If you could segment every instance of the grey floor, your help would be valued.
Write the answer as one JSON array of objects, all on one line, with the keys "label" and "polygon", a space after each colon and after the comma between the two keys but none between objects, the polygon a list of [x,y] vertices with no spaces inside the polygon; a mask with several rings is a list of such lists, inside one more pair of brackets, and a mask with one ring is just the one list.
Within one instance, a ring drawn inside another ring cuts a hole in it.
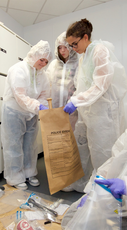
[{"label": "grey floor", "polygon": [[[39,158],[37,162],[37,166],[38,172],[37,178],[38,178],[40,182],[40,186],[36,187],[34,187],[28,184],[28,190],[32,192],[34,192],[41,196],[42,198],[53,201],[56,201],[56,198],[63,199],[66,201],[64,202],[70,204],[72,203],[79,199],[83,194],[75,191],[71,192],[64,192],[60,191],[52,195],[50,195],[48,184],[46,172],[44,160],[43,154],[39,154]],[[127,230],[127,217],[123,217],[125,218],[122,218],[122,225],[121,229],[123,230]],[[6,180],[3,178],[3,174],[0,174],[0,186],[6,184]],[[69,202],[66,202],[67,201]]]},{"label": "grey floor", "polygon": [[[39,154],[39,158],[37,162],[37,165],[38,173],[37,177],[40,182],[40,186],[36,187],[34,187],[28,184],[28,190],[35,192],[41,193],[49,196],[50,194],[49,190],[47,177],[46,172],[44,160],[43,154]],[[60,191],[56,193],[50,196],[52,196],[52,197],[66,200],[72,202],[74,202],[80,198],[83,194],[84,193],[79,193],[75,191],[71,192],[66,192]],[[2,185],[6,184],[6,180],[3,178],[3,174],[0,174],[0,185]]]}]

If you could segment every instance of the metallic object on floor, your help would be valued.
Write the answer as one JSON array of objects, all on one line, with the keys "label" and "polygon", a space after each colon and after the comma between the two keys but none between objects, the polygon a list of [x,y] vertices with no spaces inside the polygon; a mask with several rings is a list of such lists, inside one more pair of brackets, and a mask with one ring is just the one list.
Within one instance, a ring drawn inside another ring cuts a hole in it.
[{"label": "metallic object on floor", "polygon": [[29,205],[30,203],[34,205],[33,206],[38,208],[44,211],[45,212],[50,214],[54,216],[55,217],[59,216],[57,215],[59,214],[55,211],[51,209],[46,207],[47,206],[41,205],[34,200],[35,199],[29,198],[28,201]]}]

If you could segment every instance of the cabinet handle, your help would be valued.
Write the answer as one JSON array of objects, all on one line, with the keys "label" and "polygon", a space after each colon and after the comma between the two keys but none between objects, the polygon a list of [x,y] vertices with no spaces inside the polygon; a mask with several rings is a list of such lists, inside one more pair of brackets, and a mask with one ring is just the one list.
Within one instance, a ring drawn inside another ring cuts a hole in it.
[{"label": "cabinet handle", "polygon": [[3,97],[0,97],[0,100],[3,100]]},{"label": "cabinet handle", "polygon": [[1,48],[0,47],[0,51],[5,52],[3,53],[7,53],[7,51],[5,49]]},{"label": "cabinet handle", "polygon": [[7,74],[1,73],[0,71],[0,76],[8,77],[7,76]]},{"label": "cabinet handle", "polygon": [[23,61],[23,59],[19,57],[18,56],[18,60]]}]

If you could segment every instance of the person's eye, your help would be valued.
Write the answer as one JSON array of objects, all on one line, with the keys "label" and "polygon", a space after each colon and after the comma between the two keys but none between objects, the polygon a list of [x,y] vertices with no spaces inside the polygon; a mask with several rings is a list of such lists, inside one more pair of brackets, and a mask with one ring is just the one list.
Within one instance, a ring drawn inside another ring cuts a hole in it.
[{"label": "person's eye", "polygon": [[76,44],[78,43],[73,43],[74,46],[78,45]]}]

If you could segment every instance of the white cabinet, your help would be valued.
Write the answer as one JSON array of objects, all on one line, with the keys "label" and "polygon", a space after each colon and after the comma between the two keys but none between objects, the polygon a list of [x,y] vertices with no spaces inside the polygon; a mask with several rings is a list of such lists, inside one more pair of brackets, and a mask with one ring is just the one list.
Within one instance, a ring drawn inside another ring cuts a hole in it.
[{"label": "white cabinet", "polygon": [[15,62],[21,61],[25,58],[31,47],[32,46],[20,37],[17,35],[16,36],[16,57],[17,61]]},{"label": "white cabinet", "polygon": [[3,95],[5,86],[6,78],[7,77],[0,74],[0,123],[1,121],[1,115],[2,101]]},{"label": "white cabinet", "polygon": [[[3,158],[3,154],[2,145],[0,145],[0,172],[1,174],[4,169]],[[0,123],[0,134],[1,132],[1,121]],[[0,136],[0,144],[1,142],[1,134]]]},{"label": "white cabinet", "polygon": [[1,115],[2,101],[4,90],[6,80],[6,76],[4,76],[0,74],[0,172],[1,174],[4,168],[3,161],[3,152],[1,142]]},{"label": "white cabinet", "polygon": [[27,53],[28,53],[31,47],[31,45],[26,41],[12,31],[8,29],[8,28],[1,24],[0,25],[0,73],[5,74],[7,74],[9,68],[13,65],[19,61],[21,61],[25,58]]},{"label": "white cabinet", "polygon": [[0,25],[0,72],[4,74],[7,74],[7,72],[10,67],[11,66],[17,62],[15,53],[16,47],[15,48],[16,44],[16,38],[15,34],[7,29]]}]

